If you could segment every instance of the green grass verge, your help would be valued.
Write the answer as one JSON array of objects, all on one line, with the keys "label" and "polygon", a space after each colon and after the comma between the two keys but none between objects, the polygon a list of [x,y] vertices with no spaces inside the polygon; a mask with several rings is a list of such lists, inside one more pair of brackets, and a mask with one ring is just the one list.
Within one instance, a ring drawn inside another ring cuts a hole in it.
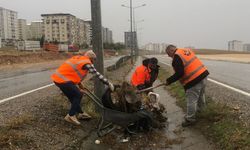
[{"label": "green grass verge", "polygon": [[[245,150],[250,149],[250,128],[245,125],[244,123],[239,120],[239,116],[238,112],[231,108],[225,105],[214,102],[217,100],[207,97],[207,108],[201,113],[197,114],[198,123],[193,127],[200,130],[207,138],[211,140],[221,149],[229,149],[227,150],[236,149],[243,149]],[[171,95],[177,98],[177,105],[181,107],[185,112],[186,109],[185,93],[180,83],[175,83],[167,87],[167,89]],[[164,82],[168,76],[170,76],[173,72],[171,68],[161,65],[161,71],[160,69],[159,79]]]}]

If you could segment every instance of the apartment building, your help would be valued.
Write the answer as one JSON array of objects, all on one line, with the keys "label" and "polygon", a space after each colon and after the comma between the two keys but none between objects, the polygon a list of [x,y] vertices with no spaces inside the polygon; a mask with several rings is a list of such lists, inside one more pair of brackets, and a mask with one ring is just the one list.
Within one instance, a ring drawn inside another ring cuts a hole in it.
[{"label": "apartment building", "polygon": [[90,21],[85,21],[85,30],[86,38],[86,42],[88,45],[92,45],[92,22]]},{"label": "apartment building", "polygon": [[113,43],[113,35],[112,31],[108,28],[102,27],[102,33],[103,39],[103,43]]},{"label": "apartment building", "polygon": [[27,38],[27,23],[25,19],[18,19],[18,39],[21,40],[26,40]]},{"label": "apartment building", "polygon": [[26,31],[27,39],[37,40],[41,38],[43,35],[43,22],[41,21],[32,21],[31,23],[26,25]]},{"label": "apartment building", "polygon": [[18,38],[18,21],[17,17],[18,13],[15,11],[14,11],[0,7],[0,38],[1,36],[3,40],[17,40]]},{"label": "apartment building", "polygon": [[249,52],[250,52],[250,44],[244,44],[243,46],[243,50]]},{"label": "apartment building", "polygon": [[145,50],[150,51],[152,51],[156,53],[164,53],[166,48],[169,44],[163,43],[149,43],[144,46]]},{"label": "apartment building", "polygon": [[85,27],[86,29],[85,21],[81,19],[78,19],[77,17],[77,42],[80,46],[81,45],[87,44],[86,30]]},{"label": "apartment building", "polygon": [[229,41],[228,44],[228,50],[231,51],[243,51],[243,45],[242,41],[234,40],[233,41]]},{"label": "apartment building", "polygon": [[45,36],[45,40],[49,42],[55,42],[71,44],[76,44],[77,42],[77,18],[74,16],[70,14],[58,13],[54,14],[44,14],[40,15],[43,17],[43,33]]}]

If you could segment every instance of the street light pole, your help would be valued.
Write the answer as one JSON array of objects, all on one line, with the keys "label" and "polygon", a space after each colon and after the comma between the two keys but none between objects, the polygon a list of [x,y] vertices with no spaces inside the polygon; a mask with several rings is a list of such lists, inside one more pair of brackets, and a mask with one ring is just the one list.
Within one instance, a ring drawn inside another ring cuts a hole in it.
[{"label": "street light pole", "polygon": [[130,36],[131,44],[130,42],[131,46],[130,44],[131,50],[131,64],[133,64],[133,51],[134,43],[133,39],[134,41],[133,34],[133,7],[132,0],[130,0],[130,29],[131,33],[130,31]]},{"label": "street light pole", "polygon": [[[130,5],[129,7],[124,5],[120,5],[123,7],[129,8],[130,10],[130,29],[131,27],[130,31],[131,35],[130,34],[131,42],[131,56],[133,56],[133,53],[136,53],[137,57],[138,55],[137,38],[135,20],[135,9],[146,6],[146,4],[140,5],[142,6],[133,7],[132,0],[130,0]],[[133,62],[133,57],[131,60],[132,64]],[[134,22],[134,26],[133,25]],[[134,27],[134,31],[133,30]]]},{"label": "street light pole", "polygon": [[[95,64],[96,69],[102,74],[104,74],[104,70],[103,53],[103,47],[102,34],[102,30],[101,11],[101,4],[100,0],[91,0],[91,7],[92,25],[92,39],[93,51],[96,53],[97,57]],[[95,82],[94,86],[95,90],[94,90],[96,95],[100,98],[102,97],[103,89],[104,89],[103,85],[100,81],[96,79]]]}]

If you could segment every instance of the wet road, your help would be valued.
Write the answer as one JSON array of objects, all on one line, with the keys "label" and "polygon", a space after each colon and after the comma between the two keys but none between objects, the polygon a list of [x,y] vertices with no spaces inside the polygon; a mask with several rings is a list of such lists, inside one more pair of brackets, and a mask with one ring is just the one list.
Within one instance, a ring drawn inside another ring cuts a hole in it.
[{"label": "wet road", "polygon": [[[56,67],[57,68],[60,64],[62,62],[58,63],[60,62],[51,64],[43,65],[45,64],[38,66],[31,66],[27,68],[23,69],[17,69],[0,73],[0,100],[19,94],[28,91],[47,85],[52,83],[50,77]],[[115,63],[120,57],[115,57],[110,59],[106,59],[104,62],[104,66],[107,67]]]},{"label": "wet road", "polygon": [[[202,59],[203,62],[207,67],[210,73],[210,78],[215,80],[226,84],[238,89],[243,90],[249,93],[250,93],[250,64],[240,63],[231,62],[223,61],[203,60]],[[164,63],[171,64],[171,59],[166,55],[157,55],[153,56],[147,56],[150,57],[155,57],[159,59],[159,61]]]}]

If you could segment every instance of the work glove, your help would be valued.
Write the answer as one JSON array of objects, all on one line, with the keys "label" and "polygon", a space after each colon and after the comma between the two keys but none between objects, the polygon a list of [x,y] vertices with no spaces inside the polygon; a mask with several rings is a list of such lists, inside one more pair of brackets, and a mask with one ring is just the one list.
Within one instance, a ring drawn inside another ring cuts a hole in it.
[{"label": "work glove", "polygon": [[114,92],[115,88],[113,84],[110,82],[108,84],[111,91]]}]

